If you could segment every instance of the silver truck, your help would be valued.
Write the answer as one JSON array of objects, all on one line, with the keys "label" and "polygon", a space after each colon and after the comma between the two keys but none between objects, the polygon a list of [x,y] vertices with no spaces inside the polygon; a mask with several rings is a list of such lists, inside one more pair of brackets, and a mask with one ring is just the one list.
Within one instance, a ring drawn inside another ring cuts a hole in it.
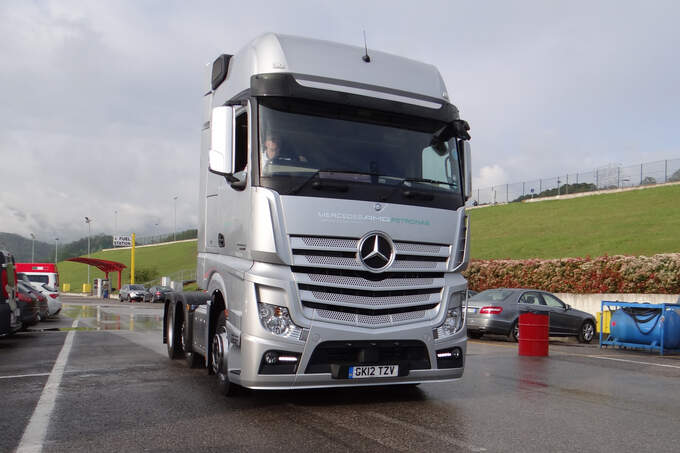
[{"label": "silver truck", "polygon": [[197,277],[200,293],[174,293],[165,306],[163,338],[171,358],[185,357],[191,367],[204,367],[218,378],[221,390],[229,396],[238,385],[253,389],[282,389],[419,383],[461,378],[466,350],[465,310],[467,282],[461,274],[468,264],[469,224],[464,207],[471,193],[469,127],[451,101],[441,76],[434,66],[366,48],[279,34],[264,34],[233,55],[221,55],[206,69],[200,162],[198,260]]}]

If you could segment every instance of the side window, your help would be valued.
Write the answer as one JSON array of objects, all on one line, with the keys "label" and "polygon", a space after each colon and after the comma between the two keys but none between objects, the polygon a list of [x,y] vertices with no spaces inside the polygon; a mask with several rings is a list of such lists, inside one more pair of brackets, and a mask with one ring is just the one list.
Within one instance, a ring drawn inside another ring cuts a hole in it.
[{"label": "side window", "polygon": [[452,169],[458,166],[452,164],[451,158],[455,158],[455,153],[449,153],[449,143],[443,143],[441,151],[446,153],[442,155],[431,146],[423,149],[422,154],[422,178],[438,181],[445,182],[452,184],[458,185],[457,170]]},{"label": "side window", "polygon": [[555,297],[551,295],[547,294],[543,293],[545,294],[542,294],[543,298],[548,306],[551,307],[564,309],[565,307],[564,303]]},{"label": "side window", "polygon": [[539,295],[535,293],[525,293],[519,298],[519,303],[535,305],[542,305],[541,300]]},{"label": "side window", "polygon": [[234,173],[240,172],[246,169],[248,161],[248,117],[247,110],[244,110],[235,117],[235,129],[234,133],[235,137],[234,150]]}]

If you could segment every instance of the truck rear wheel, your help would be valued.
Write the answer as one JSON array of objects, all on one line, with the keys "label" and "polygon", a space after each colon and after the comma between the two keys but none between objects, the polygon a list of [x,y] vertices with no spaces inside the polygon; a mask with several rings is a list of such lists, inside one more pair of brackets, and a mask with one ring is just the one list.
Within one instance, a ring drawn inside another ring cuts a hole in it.
[{"label": "truck rear wheel", "polygon": [[176,314],[175,307],[173,307],[173,312],[168,313],[166,321],[167,325],[167,345],[168,357],[172,360],[180,358],[183,351],[181,349],[182,341],[179,337],[182,329],[178,328],[178,321]]},{"label": "truck rear wheel", "polygon": [[226,396],[233,396],[236,392],[236,385],[230,382],[228,374],[228,352],[229,348],[228,335],[226,325],[226,318],[224,312],[221,312],[216,323],[215,332],[212,339],[210,367],[212,372],[217,376],[219,392]]}]

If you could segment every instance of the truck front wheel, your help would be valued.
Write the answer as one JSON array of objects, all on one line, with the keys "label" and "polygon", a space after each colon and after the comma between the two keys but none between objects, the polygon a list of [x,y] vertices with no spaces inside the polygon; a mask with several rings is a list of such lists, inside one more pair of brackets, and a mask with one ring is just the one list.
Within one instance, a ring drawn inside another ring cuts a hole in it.
[{"label": "truck front wheel", "polygon": [[215,332],[212,339],[211,350],[211,358],[210,362],[211,370],[216,376],[218,381],[218,386],[221,393],[226,396],[233,396],[236,390],[235,385],[230,382],[228,374],[228,365],[227,367],[229,345],[226,324],[226,318],[224,312],[221,312],[216,323]]}]

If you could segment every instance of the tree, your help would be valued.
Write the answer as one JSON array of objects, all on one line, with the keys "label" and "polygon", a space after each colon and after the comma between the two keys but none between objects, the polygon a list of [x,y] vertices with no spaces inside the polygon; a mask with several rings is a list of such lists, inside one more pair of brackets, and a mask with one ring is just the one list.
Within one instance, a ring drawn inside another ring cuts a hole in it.
[{"label": "tree", "polygon": [[642,180],[640,185],[653,185],[657,183],[656,179],[652,177],[648,176]]}]

